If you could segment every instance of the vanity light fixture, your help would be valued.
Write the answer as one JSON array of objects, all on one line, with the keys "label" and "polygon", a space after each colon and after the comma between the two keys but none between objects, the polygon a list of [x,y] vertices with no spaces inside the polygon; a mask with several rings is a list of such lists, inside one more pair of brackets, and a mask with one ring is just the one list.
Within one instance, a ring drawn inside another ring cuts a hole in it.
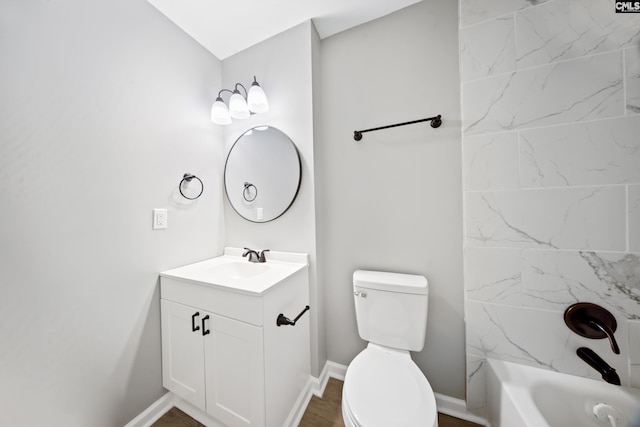
[{"label": "vanity light fixture", "polygon": [[[211,108],[211,118],[212,122],[222,125],[226,125],[231,123],[232,119],[244,119],[249,117],[251,113],[262,113],[268,111],[269,107],[265,93],[258,83],[255,76],[248,92],[241,83],[236,83],[233,91],[228,89],[224,89],[220,90],[216,99]],[[224,92],[229,92],[231,95],[227,106],[220,95]],[[244,91],[244,97],[239,90],[240,86]]]}]

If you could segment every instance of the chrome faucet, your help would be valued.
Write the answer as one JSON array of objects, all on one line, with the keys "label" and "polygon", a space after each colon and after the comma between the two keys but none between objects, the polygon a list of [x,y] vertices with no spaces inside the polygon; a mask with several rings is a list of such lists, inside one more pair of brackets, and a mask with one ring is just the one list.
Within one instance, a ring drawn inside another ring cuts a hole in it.
[{"label": "chrome faucet", "polygon": [[578,356],[590,366],[598,371],[602,376],[603,380],[611,384],[617,385],[621,385],[621,382],[616,370],[609,365],[592,350],[585,347],[579,347],[576,352]]},{"label": "chrome faucet", "polygon": [[265,249],[261,251],[258,253],[257,251],[244,247],[245,251],[242,256],[245,257],[249,256],[248,257],[248,261],[251,262],[258,263],[262,263],[266,262],[265,252],[269,252],[269,249]]}]

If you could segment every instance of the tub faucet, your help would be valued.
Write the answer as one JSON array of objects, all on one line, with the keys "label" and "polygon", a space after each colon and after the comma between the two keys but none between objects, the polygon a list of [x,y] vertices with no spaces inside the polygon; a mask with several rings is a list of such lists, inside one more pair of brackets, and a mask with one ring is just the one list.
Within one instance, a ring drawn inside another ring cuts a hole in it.
[{"label": "tub faucet", "polygon": [[621,385],[621,382],[616,370],[609,365],[592,350],[589,348],[579,347],[576,352],[578,356],[590,366],[598,371],[602,376],[603,380],[611,384],[617,385]]}]

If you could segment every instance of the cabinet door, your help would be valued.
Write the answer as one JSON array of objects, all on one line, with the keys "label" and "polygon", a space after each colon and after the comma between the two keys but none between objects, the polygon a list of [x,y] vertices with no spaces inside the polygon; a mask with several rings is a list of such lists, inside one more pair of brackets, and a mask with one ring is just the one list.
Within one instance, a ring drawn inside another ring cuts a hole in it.
[{"label": "cabinet door", "polygon": [[264,398],[263,336],[262,328],[217,315],[211,314],[205,325],[211,332],[205,336],[205,369],[207,381],[206,404],[207,412],[230,427],[264,427],[265,410]]},{"label": "cabinet door", "polygon": [[163,386],[204,411],[205,408],[204,342],[202,332],[202,319],[207,314],[192,307],[161,299],[162,362],[163,368]]}]

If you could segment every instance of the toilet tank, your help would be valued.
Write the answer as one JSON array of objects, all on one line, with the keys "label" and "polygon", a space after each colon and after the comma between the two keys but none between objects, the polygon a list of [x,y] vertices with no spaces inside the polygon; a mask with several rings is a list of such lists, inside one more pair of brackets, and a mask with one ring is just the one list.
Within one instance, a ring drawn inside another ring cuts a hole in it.
[{"label": "toilet tank", "polygon": [[362,270],[356,270],[353,275],[353,286],[357,324],[360,337],[366,341],[402,350],[419,351],[424,347],[428,306],[428,284],[426,278],[418,275]]}]

